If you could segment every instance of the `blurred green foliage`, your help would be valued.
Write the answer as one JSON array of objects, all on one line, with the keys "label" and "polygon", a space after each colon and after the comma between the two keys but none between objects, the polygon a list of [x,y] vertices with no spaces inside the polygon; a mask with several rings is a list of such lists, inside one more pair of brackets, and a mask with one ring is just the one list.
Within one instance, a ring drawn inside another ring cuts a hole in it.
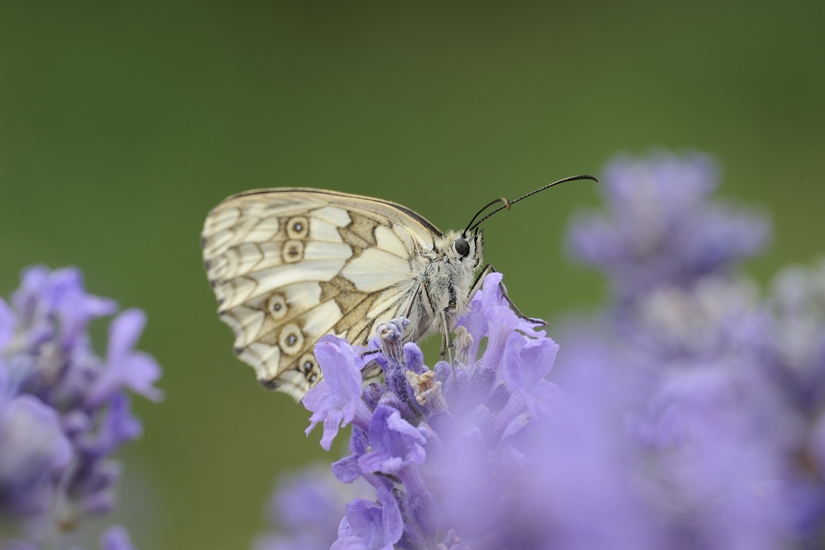
[{"label": "blurred green foliage", "polygon": [[[824,34],[825,4],[818,2],[545,2],[285,3],[236,1],[72,2],[0,2],[0,288],[5,296],[16,284],[19,270],[28,264],[79,265],[86,273],[89,290],[147,310],[150,322],[139,347],[154,354],[165,367],[163,404],[135,403],[147,429],[143,439],[126,452],[125,521],[140,549],[244,548],[263,525],[260,509],[278,471],[324,455],[314,437],[303,437],[308,414],[284,395],[267,393],[256,385],[252,371],[233,357],[230,330],[215,318],[216,304],[200,263],[199,233],[207,211],[229,194],[257,187],[310,186],[375,196],[407,204],[443,229],[462,227],[482,204],[498,196],[514,197],[560,177],[598,171],[615,151],[646,152],[651,146],[708,151],[724,166],[723,194],[769,209],[777,229],[772,250],[748,266],[763,284],[783,262],[804,261],[821,252],[825,95]],[[527,314],[548,317],[598,303],[605,295],[598,277],[566,262],[561,238],[569,214],[598,200],[591,183],[572,183],[526,201],[486,223],[486,257],[504,274],[512,296]]]}]

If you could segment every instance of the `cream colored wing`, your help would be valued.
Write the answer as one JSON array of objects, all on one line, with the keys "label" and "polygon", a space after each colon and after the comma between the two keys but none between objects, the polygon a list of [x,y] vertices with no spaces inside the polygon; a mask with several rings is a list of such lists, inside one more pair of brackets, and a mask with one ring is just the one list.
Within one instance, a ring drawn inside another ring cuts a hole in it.
[{"label": "cream colored wing", "polygon": [[219,317],[234,329],[236,355],[255,368],[258,380],[268,388],[281,390],[299,399],[322,378],[312,350],[319,337],[331,333],[363,346],[372,335],[373,327],[406,311],[415,296],[414,261],[442,233],[427,220],[403,206],[381,200],[329,191],[297,188],[282,188],[251,191],[230,197],[211,211],[204,225],[202,243],[207,274],[219,301]]}]

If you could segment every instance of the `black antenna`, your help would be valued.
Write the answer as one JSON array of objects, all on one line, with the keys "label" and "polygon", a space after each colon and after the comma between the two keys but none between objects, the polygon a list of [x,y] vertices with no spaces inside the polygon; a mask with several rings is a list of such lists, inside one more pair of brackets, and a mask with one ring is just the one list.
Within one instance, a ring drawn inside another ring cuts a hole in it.
[{"label": "black antenna", "polygon": [[490,202],[490,203],[486,205],[476,214],[462,233],[462,236],[466,236],[467,232],[470,231],[470,227],[478,216],[482,213],[488,208],[493,205],[500,202],[504,203],[505,207],[509,209],[511,203],[507,199],[502,197],[494,200]]},{"label": "black antenna", "polygon": [[[512,201],[503,198],[493,201],[484,207],[473,219],[463,233],[471,231],[477,227],[487,219],[496,213],[504,209],[510,209],[511,205],[516,203],[539,192],[559,184],[570,181],[588,179],[596,182],[600,181],[592,175],[578,175],[559,180],[544,186],[520,197]],[[504,205],[490,213],[473,225],[473,221],[485,210],[497,202],[503,202]]]}]

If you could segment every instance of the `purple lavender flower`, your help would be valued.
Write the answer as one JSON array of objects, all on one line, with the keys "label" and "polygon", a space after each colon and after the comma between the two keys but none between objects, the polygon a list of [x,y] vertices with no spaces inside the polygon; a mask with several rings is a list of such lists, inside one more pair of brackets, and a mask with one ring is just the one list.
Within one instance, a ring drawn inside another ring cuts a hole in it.
[{"label": "purple lavender flower", "polygon": [[372,416],[369,433],[369,438],[371,445],[371,451],[359,458],[359,466],[366,472],[380,471],[385,474],[399,474],[407,467],[422,463],[425,457],[424,445],[427,440],[426,435],[427,429],[421,427],[417,428],[401,418],[400,412],[391,406],[379,405]]},{"label": "purple lavender flower", "polygon": [[[115,313],[115,302],[87,294],[79,269],[69,268],[52,272],[40,266],[24,271],[20,288],[12,295],[11,306],[0,299],[0,520],[20,541],[0,537],[0,546],[19,544],[35,547],[46,540],[57,540],[62,532],[71,529],[84,515],[109,512],[114,504],[114,490],[122,468],[109,457],[119,446],[140,436],[142,429],[139,420],[131,414],[127,389],[156,400],[162,395],[152,384],[160,375],[160,368],[151,356],[133,350],[145,323],[145,315],[140,310],[127,310],[116,317],[110,326],[108,352],[105,361],[94,353],[86,330],[91,319]],[[128,550],[132,547],[122,527],[105,532],[100,544],[106,550]]]},{"label": "purple lavender flower", "polygon": [[821,260],[811,266],[793,266],[785,269],[774,278],[768,304],[772,309],[770,347],[774,362],[783,382],[796,397],[795,401],[803,408],[806,414],[813,414],[825,405],[825,260]]},{"label": "purple lavender flower", "polygon": [[[578,326],[560,334],[564,352],[560,357],[557,382],[568,394],[561,421],[554,422],[530,451],[544,455],[549,469],[530,478],[554,480],[555,495],[541,506],[562,519],[563,528],[571,538],[570,548],[601,546],[636,548],[780,548],[794,536],[792,493],[796,481],[786,457],[792,452],[796,425],[758,355],[740,342],[730,342],[722,349],[717,343],[706,349],[684,348],[678,355],[662,347],[643,347],[610,331],[604,323],[599,331]],[[605,527],[607,539],[596,545],[586,527],[591,520]],[[587,497],[589,483],[595,479],[600,480]],[[604,514],[603,518],[593,520],[593,514]],[[609,508],[601,507],[615,499]]]},{"label": "purple lavender flower", "polygon": [[101,536],[100,543],[101,550],[134,550],[134,548],[127,532],[122,526],[112,526],[105,531]]},{"label": "purple lavender flower", "polygon": [[345,342],[331,336],[324,336],[316,345],[315,354],[325,378],[306,394],[303,401],[308,410],[312,411],[311,423],[306,431],[307,435],[319,421],[324,423],[324,434],[320,443],[325,450],[329,450],[332,441],[336,435],[341,424],[346,425],[353,421],[364,430],[369,426],[369,412],[361,399],[361,370],[367,361],[354,354]]},{"label": "purple lavender flower", "polygon": [[[368,386],[361,398],[350,385],[360,381],[359,369],[369,358],[359,360],[362,350],[352,348],[344,341],[327,336],[318,358],[329,386],[307,395],[305,403],[313,412],[312,424],[323,418],[338,418],[339,410],[359,408],[364,419],[354,420],[349,455],[332,466],[337,479],[348,482],[361,478],[373,486],[378,503],[358,499],[349,505],[333,548],[434,548],[438,546],[457,549],[491,536],[500,526],[466,517],[454,503],[462,500],[460,492],[474,490],[482,479],[490,479],[478,503],[498,512],[507,504],[500,498],[518,464],[513,458],[523,456],[529,444],[531,426],[550,412],[559,395],[554,385],[542,378],[551,370],[557,347],[554,342],[520,318],[508,306],[500,291],[501,274],[490,274],[484,282],[484,291],[477,295],[457,331],[456,364],[439,363],[434,371],[424,368],[422,355],[416,344],[401,345],[406,319],[399,319],[378,328],[385,382]],[[456,484],[453,474],[458,463],[465,472],[477,472],[470,485]],[[481,339],[488,338],[485,353],[477,360],[475,355]],[[322,405],[317,396],[345,396],[345,399],[325,397],[332,405]],[[325,423],[325,449],[331,443]],[[337,434],[337,419],[329,429]]]},{"label": "purple lavender flower", "polygon": [[[615,292],[614,306],[588,327],[578,326],[561,339],[564,351],[559,367],[562,374],[596,368],[600,379],[613,379],[618,394],[625,393],[620,405],[608,405],[600,416],[621,418],[625,436],[617,441],[617,449],[634,456],[625,476],[641,484],[634,492],[644,506],[658,512],[645,520],[669,546],[712,548],[785,548],[791,540],[805,547],[823,533],[825,505],[821,484],[810,480],[809,466],[800,470],[798,456],[809,457],[808,442],[816,439],[810,405],[817,402],[825,381],[816,365],[825,335],[817,310],[813,278],[787,274],[773,297],[773,312],[761,301],[755,283],[737,273],[735,262],[756,251],[767,235],[767,225],[757,217],[710,200],[715,183],[701,157],[681,159],[672,156],[640,162],[616,161],[606,180],[609,217],[593,216],[572,226],[570,243],[578,257],[604,270]],[[576,386],[562,377],[556,381],[567,391]],[[604,403],[596,401],[592,414]]]},{"label": "purple lavender flower", "polygon": [[8,385],[6,373],[0,368],[0,515],[12,518],[45,512],[47,505],[54,497],[55,490],[51,483],[51,476],[67,466],[72,456],[71,444],[61,429],[59,413],[31,395],[14,395]]},{"label": "purple lavender flower", "polygon": [[346,510],[347,503],[357,498],[368,496],[367,486],[364,482],[345,485],[337,482],[328,470],[319,465],[312,465],[299,472],[282,475],[278,480],[277,489],[267,504],[266,516],[270,524],[279,527],[278,532],[271,532],[257,537],[253,546],[255,550],[328,550],[338,537],[338,529]]},{"label": "purple lavender flower", "polygon": [[[102,534],[99,541],[100,550],[135,550],[127,531],[121,526],[115,525],[106,529]],[[2,541],[4,546],[0,546],[3,550],[38,550],[38,546],[20,541],[7,539]],[[72,550],[81,550],[73,545]]]},{"label": "purple lavender flower", "polygon": [[765,354],[774,384],[781,389],[790,414],[796,419],[797,427],[791,440],[792,449],[789,454],[797,458],[795,471],[799,482],[795,487],[799,502],[795,508],[798,512],[796,517],[801,539],[808,541],[825,541],[825,437],[825,347],[825,260],[821,259],[810,266],[792,266],[780,272],[774,279],[768,303],[771,309],[769,338],[766,339]]},{"label": "purple lavender flower", "polygon": [[339,528],[337,540],[333,544],[330,550],[393,550],[401,538],[404,527],[402,515],[395,498],[386,487],[378,487],[378,504],[362,499],[357,499],[347,505],[346,515]]},{"label": "purple lavender flower", "polygon": [[90,405],[94,406],[113,396],[121,389],[125,388],[153,400],[159,400],[163,394],[152,385],[160,376],[160,367],[150,355],[133,350],[146,323],[146,314],[140,310],[132,309],[123,312],[114,319],[110,326],[105,369],[96,380],[87,397]]},{"label": "purple lavender flower", "polygon": [[572,224],[569,235],[569,245],[574,258],[609,272],[616,296],[621,300],[629,299],[651,287],[666,284],[684,286],[705,275],[723,272],[733,263],[759,251],[768,236],[769,228],[763,216],[722,202],[712,202],[708,199],[718,184],[717,170],[708,157],[701,155],[679,157],[671,154],[661,153],[648,159],[634,160],[626,156],[619,156],[609,164],[600,187],[607,202],[608,212],[582,215]]}]

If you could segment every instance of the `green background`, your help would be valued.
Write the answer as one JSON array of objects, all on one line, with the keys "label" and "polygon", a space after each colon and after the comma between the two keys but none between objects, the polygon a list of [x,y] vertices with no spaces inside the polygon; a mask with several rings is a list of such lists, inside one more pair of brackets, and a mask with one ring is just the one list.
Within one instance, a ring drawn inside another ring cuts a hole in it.
[{"label": "green background", "polygon": [[[146,310],[150,320],[139,347],[154,354],[164,367],[165,401],[157,405],[136,398],[136,409],[145,422],[145,436],[122,453],[126,468],[120,516],[140,549],[245,548],[264,524],[260,511],[277,472],[325,456],[314,437],[304,437],[308,414],[285,395],[267,393],[256,384],[252,370],[233,358],[231,332],[215,316],[216,304],[201,265],[199,235],[206,212],[229,194],[260,187],[311,186],[381,197],[409,206],[443,229],[462,227],[485,202],[502,195],[512,198],[562,176],[598,171],[615,152],[694,148],[715,155],[725,170],[721,193],[768,209],[777,228],[770,251],[747,265],[762,284],[784,263],[806,261],[822,251],[823,160],[825,149],[825,2],[471,2],[277,3],[255,2],[0,2],[0,290],[4,296],[16,286],[19,269],[33,263],[81,266],[91,291]],[[522,203],[486,223],[486,258],[504,273],[511,295],[527,314],[552,318],[573,309],[592,307],[605,297],[600,279],[565,260],[562,237],[567,218],[578,209],[598,202],[593,185],[584,182],[568,184]]]}]

